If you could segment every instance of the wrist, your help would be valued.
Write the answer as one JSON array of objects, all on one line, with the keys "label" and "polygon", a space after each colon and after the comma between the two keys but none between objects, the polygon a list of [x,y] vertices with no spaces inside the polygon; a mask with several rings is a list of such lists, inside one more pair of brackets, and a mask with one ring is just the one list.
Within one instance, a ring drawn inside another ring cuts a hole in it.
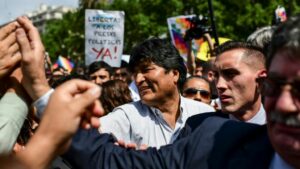
[{"label": "wrist", "polygon": [[25,150],[17,154],[17,156],[20,160],[23,163],[30,168],[35,169],[46,168],[50,165],[51,161],[55,158],[57,154],[56,149],[55,149],[53,144],[51,144],[51,139],[45,135],[37,132],[30,140],[28,144],[26,146]]},{"label": "wrist", "polygon": [[44,83],[40,82],[41,83],[36,82],[36,83],[29,86],[25,87],[27,91],[30,95],[33,100],[34,101],[35,101],[41,97],[51,89],[49,85],[47,84],[49,83],[42,82]]},{"label": "wrist", "polygon": [[49,85],[39,85],[37,86],[36,86],[34,90],[34,94],[33,99],[36,100],[41,97],[51,89]]}]

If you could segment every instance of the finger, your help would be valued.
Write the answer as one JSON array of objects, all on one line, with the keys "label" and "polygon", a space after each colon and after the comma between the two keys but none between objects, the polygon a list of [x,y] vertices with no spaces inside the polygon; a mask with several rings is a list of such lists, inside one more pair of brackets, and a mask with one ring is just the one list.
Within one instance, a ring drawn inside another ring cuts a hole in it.
[{"label": "finger", "polygon": [[18,52],[14,54],[15,55],[11,57],[6,59],[5,64],[3,64],[0,70],[0,79],[6,76],[12,72],[16,67],[18,63],[19,63],[21,59],[21,55],[20,52]]},{"label": "finger", "polygon": [[[98,98],[100,94],[100,88],[96,85],[90,82],[82,80],[74,79],[76,80],[71,80],[63,84],[56,89],[56,93],[61,93],[63,97],[70,99],[71,99],[70,103],[70,107],[74,110],[74,116],[83,115],[84,118],[84,114],[92,104],[98,105],[94,103]],[[95,110],[100,110],[100,108],[96,106]]]},{"label": "finger", "polygon": [[91,126],[94,128],[99,128],[100,126],[99,118],[95,117],[91,117],[90,122]]},{"label": "finger", "polygon": [[9,23],[9,24],[5,26],[0,29],[0,40],[2,40],[6,38],[9,34],[17,29],[19,25],[17,22],[13,22]]},{"label": "finger", "polygon": [[17,20],[23,28],[24,28],[30,39],[31,42],[32,40],[35,44],[37,42],[39,43],[33,45],[41,45],[41,43],[38,42],[40,42],[41,42],[41,41],[39,33],[36,28],[32,23],[26,16],[21,16],[23,17],[18,17]]},{"label": "finger", "polygon": [[149,147],[145,144],[142,144],[139,148],[139,150],[145,150]]},{"label": "finger", "polygon": [[19,50],[19,46],[17,42],[15,43],[14,43],[9,47],[8,52],[14,54]]},{"label": "finger", "polygon": [[20,51],[18,51],[15,53],[14,54],[11,58],[12,59],[10,59],[13,64],[14,65],[18,64],[20,61],[22,57]]},{"label": "finger", "polygon": [[21,53],[22,53],[23,58],[27,59],[25,58],[27,57],[25,56],[30,55],[31,51],[30,43],[25,33],[24,29],[18,28],[20,29],[17,29],[16,33],[17,37],[17,41],[19,45]]},{"label": "finger", "polygon": [[79,128],[84,128],[84,124],[86,123],[82,117],[80,120],[79,126],[81,127]]},{"label": "finger", "polygon": [[[86,91],[92,88],[96,87],[100,88],[97,85],[88,81],[76,79],[75,79],[68,81],[56,89],[57,90],[62,90],[61,92],[67,95],[71,95],[73,97],[78,94],[81,94]],[[81,97],[80,95],[77,97],[75,98],[79,98]]]},{"label": "finger", "polygon": [[83,121],[87,123],[90,123],[90,121],[92,117],[92,113],[88,110],[84,110],[84,111],[81,116],[82,120]]},{"label": "finger", "polygon": [[19,52],[14,53],[16,54],[12,54],[14,55],[10,57],[5,59],[5,60],[2,65],[1,64],[2,69],[8,69],[15,66],[17,64],[18,64],[21,59],[21,53]]},{"label": "finger", "polygon": [[91,106],[90,105],[88,109],[91,113],[92,111],[93,116],[100,117],[104,115],[105,115],[104,109],[103,109],[102,105],[99,100],[96,100]]},{"label": "finger", "polygon": [[[74,108],[74,109],[80,111],[77,113],[83,113],[87,108],[89,106],[94,103],[97,98],[98,100],[98,98],[100,94],[100,90],[97,86],[95,87],[90,89],[81,94],[80,97],[74,99],[72,103],[71,103]],[[98,109],[100,108],[96,108],[94,109]]]},{"label": "finger", "polygon": [[118,145],[122,147],[126,147],[126,145],[124,141],[122,140],[117,140]]},{"label": "finger", "polygon": [[87,127],[99,128],[100,126],[99,118],[96,116],[94,116],[94,113],[88,110],[87,110],[82,114],[81,119],[82,117],[82,124],[83,122],[82,127],[85,128],[86,128],[87,125],[90,125]]},{"label": "finger", "polygon": [[86,119],[82,119],[80,124],[81,128],[86,129],[90,129],[91,127],[91,126],[87,120]]},{"label": "finger", "polygon": [[3,46],[7,48],[8,48],[14,44],[17,43],[16,38],[16,34],[17,33],[14,32],[10,33],[7,37],[3,39],[1,44],[6,46]]},{"label": "finger", "polygon": [[91,128],[91,127],[90,123],[85,123],[84,127],[83,128],[87,130]]},{"label": "finger", "polygon": [[130,149],[135,149],[136,151],[137,147],[137,144],[133,143],[129,143],[125,146]]}]

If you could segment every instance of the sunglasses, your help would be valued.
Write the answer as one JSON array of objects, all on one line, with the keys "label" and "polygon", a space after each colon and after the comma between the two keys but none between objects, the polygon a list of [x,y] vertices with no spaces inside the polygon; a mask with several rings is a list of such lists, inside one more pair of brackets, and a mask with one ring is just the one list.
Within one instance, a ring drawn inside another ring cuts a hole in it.
[{"label": "sunglasses", "polygon": [[201,97],[206,98],[204,99],[209,99],[210,97],[210,92],[209,92],[206,90],[193,88],[189,88],[185,90],[184,89],[184,94],[188,95],[192,96],[190,95],[195,95],[199,92]]},{"label": "sunglasses", "polygon": [[288,78],[278,76],[276,75],[269,75],[264,81],[263,90],[263,94],[264,96],[273,97],[278,97],[281,93],[283,87],[287,85],[290,85],[291,87],[290,91],[293,97],[298,100],[299,103],[300,101],[300,77],[297,77],[291,80],[286,79]]}]

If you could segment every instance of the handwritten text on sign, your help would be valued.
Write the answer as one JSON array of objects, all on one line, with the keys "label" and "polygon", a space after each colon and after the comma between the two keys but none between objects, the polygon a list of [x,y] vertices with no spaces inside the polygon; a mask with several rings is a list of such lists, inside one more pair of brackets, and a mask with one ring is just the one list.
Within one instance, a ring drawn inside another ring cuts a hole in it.
[{"label": "handwritten text on sign", "polygon": [[85,57],[86,65],[88,65],[95,61],[102,60],[114,67],[119,67],[121,63],[121,58],[123,49],[124,25],[124,11],[114,11],[92,10],[86,10],[85,15]]}]

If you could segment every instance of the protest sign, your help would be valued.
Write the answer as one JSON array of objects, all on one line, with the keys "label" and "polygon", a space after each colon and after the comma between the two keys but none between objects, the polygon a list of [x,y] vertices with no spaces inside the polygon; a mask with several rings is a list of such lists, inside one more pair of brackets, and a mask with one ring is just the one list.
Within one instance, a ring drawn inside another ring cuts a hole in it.
[{"label": "protest sign", "polygon": [[124,17],[125,13],[122,11],[114,11],[92,10],[86,10],[85,13],[85,64],[88,65],[95,61],[104,61],[111,66],[115,67],[119,67],[121,63],[121,56],[122,56],[124,40],[123,41],[124,33]]}]

